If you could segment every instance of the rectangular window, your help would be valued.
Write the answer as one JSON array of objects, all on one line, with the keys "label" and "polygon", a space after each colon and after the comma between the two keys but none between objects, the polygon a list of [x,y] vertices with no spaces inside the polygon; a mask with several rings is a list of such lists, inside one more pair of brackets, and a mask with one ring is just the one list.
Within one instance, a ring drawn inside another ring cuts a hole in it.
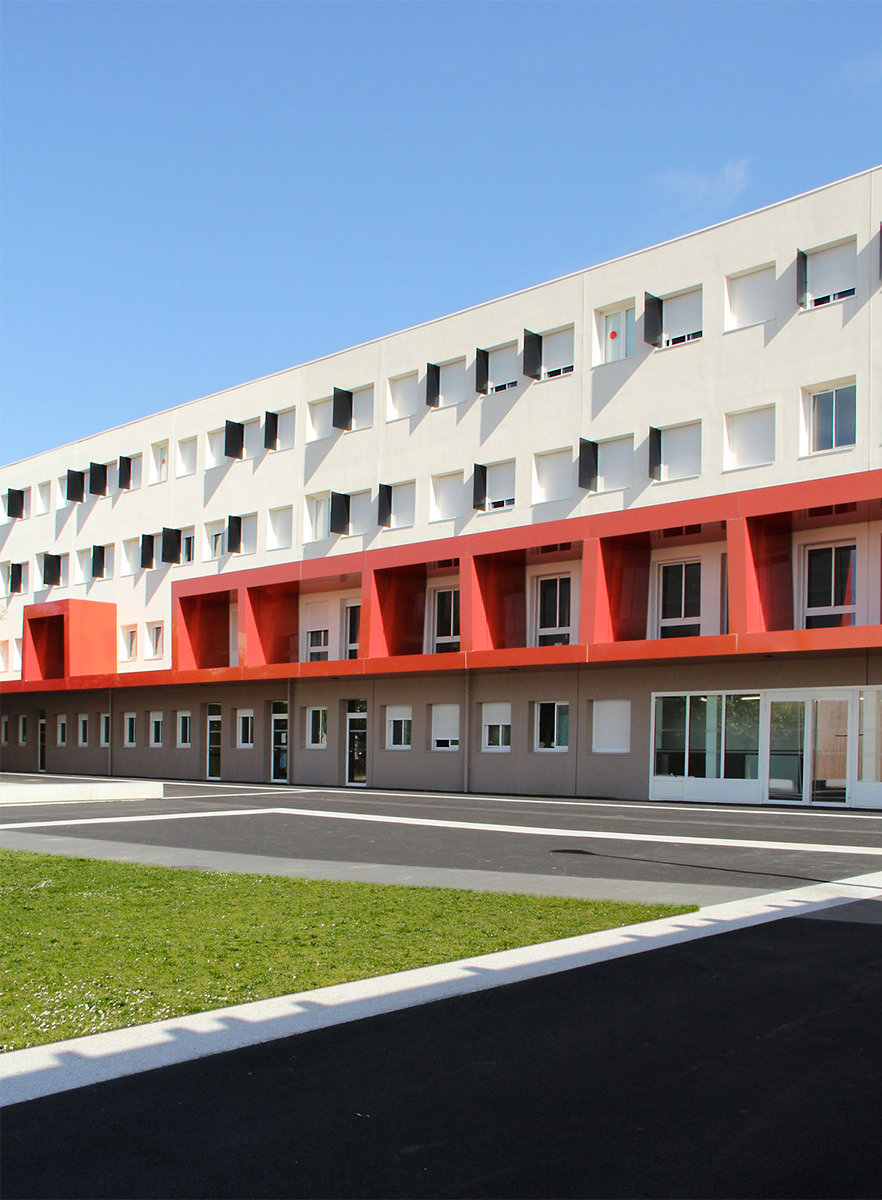
[{"label": "rectangular window", "polygon": [[572,496],[573,470],[573,458],[570,450],[547,453],[534,455],[534,472],[533,503],[538,504],[568,499]]},{"label": "rectangular window", "polygon": [[417,372],[413,372],[388,381],[388,391],[387,420],[392,421],[412,416],[418,413],[422,405],[419,386],[419,376]]},{"label": "rectangular window", "polygon": [[136,538],[124,540],[122,547],[122,574],[125,576],[131,576],[137,574],[140,569],[140,539]]},{"label": "rectangular window", "polygon": [[361,607],[360,603],[346,603],[344,607],[344,643],[346,659],[357,659],[359,649],[360,617]]},{"label": "rectangular window", "polygon": [[162,747],[163,741],[163,713],[154,711],[150,713],[150,741],[149,743],[151,747]]},{"label": "rectangular window", "polygon": [[167,440],[152,445],[150,463],[150,484],[156,484],[164,482],[168,479],[168,453],[169,449]]},{"label": "rectangular window", "polygon": [[387,730],[386,749],[407,750],[411,749],[412,727],[412,706],[387,706],[386,713],[386,726]]},{"label": "rectangular window", "polygon": [[293,509],[290,505],[286,507],[270,510],[268,516],[267,539],[267,549],[273,550],[290,548],[292,544],[293,530]]},{"label": "rectangular window", "polygon": [[488,351],[488,383],[487,390],[488,394],[500,392],[517,387],[518,377],[518,357],[517,342],[513,343]]},{"label": "rectangular window", "polygon": [[775,406],[768,407],[737,413],[730,413],[725,415],[726,439],[724,450],[724,469],[731,470],[774,463],[776,442],[775,431]]},{"label": "rectangular window", "polygon": [[79,714],[77,719],[78,745],[82,747],[88,746],[89,734],[89,721],[88,714]]},{"label": "rectangular window", "polygon": [[373,425],[373,400],[374,390],[372,385],[352,392],[352,413],[351,430],[359,430],[369,428]]},{"label": "rectangular window", "polygon": [[123,742],[124,746],[131,747],[136,745],[136,737],[137,721],[135,713],[125,713],[123,719],[123,730],[124,738]]},{"label": "rectangular window", "polygon": [[325,749],[327,744],[328,708],[308,708],[307,713],[307,739],[306,744],[308,748],[320,748]]},{"label": "rectangular window", "polygon": [[552,750],[560,751],[568,749],[569,731],[569,704],[557,702],[538,702],[536,706],[536,735],[535,746],[536,750]]},{"label": "rectangular window", "polygon": [[628,488],[633,485],[633,436],[598,442],[597,473],[597,492],[606,492]]},{"label": "rectangular window", "polygon": [[860,782],[882,783],[882,690],[870,690],[860,692],[859,707],[859,731],[858,776]]},{"label": "rectangular window", "polygon": [[372,531],[376,524],[373,507],[371,493],[368,489],[360,492],[350,493],[349,498],[349,515],[348,536],[364,535]]},{"label": "rectangular window", "polygon": [[687,424],[661,429],[661,456],[659,476],[660,481],[671,481],[699,476],[701,472],[701,422],[695,422]]},{"label": "rectangular window", "polygon": [[100,713],[99,722],[100,735],[99,740],[100,746],[105,747],[110,746],[111,736],[111,718],[110,713]]},{"label": "rectangular window", "polygon": [[415,517],[415,482],[406,482],[393,485],[391,489],[391,507],[390,528],[399,528],[413,526]]},{"label": "rectangular window", "polygon": [[67,746],[67,719],[66,715],[58,715],[56,719],[56,724],[57,746]]},{"label": "rectangular window", "polygon": [[223,465],[225,461],[225,449],[226,433],[225,428],[208,431],[206,438],[206,469],[211,469]]},{"label": "rectangular window", "polygon": [[325,439],[331,437],[333,430],[332,421],[333,411],[333,402],[329,397],[309,404],[307,410],[308,415],[307,424],[307,442]]},{"label": "rectangular window", "polygon": [[603,754],[624,754],[630,752],[631,710],[631,701],[626,700],[594,700],[592,707],[592,752]]},{"label": "rectangular window", "polygon": [[429,652],[438,653],[458,652],[460,648],[460,588],[443,588],[433,591],[431,598],[432,622],[433,634]]},{"label": "rectangular window", "polygon": [[123,658],[130,661],[137,657],[137,626],[130,626],[128,627],[123,627],[121,631],[122,640]]},{"label": "rectangular window", "polygon": [[486,497],[485,510],[489,511],[513,506],[515,502],[515,460],[507,461],[488,465],[486,469]]},{"label": "rectangular window", "polygon": [[432,704],[432,750],[458,750],[460,745],[459,730],[459,704]]},{"label": "rectangular window", "polygon": [[814,453],[855,445],[856,439],[856,388],[853,383],[809,394],[807,398],[808,411],[807,415],[810,434],[810,451]]},{"label": "rectangular window", "polygon": [[701,633],[701,561],[660,564],[659,570],[659,623],[658,636],[662,638],[697,636]]},{"label": "rectangular window", "polygon": [[243,423],[243,458],[252,460],[259,457],[264,450],[261,423],[260,418],[253,418]]},{"label": "rectangular window", "polygon": [[178,748],[189,748],[191,744],[191,713],[188,711],[179,711],[177,714],[177,744]]},{"label": "rectangular window", "polygon": [[48,513],[51,507],[51,481],[46,481],[37,485],[34,498],[35,502],[35,515],[42,515]]},{"label": "rectangular window", "polygon": [[182,529],[181,552],[181,560],[183,564],[192,563],[195,559],[195,529],[192,527]]},{"label": "rectangular window", "polygon": [[842,244],[811,252],[806,255],[806,267],[807,307],[818,307],[854,296],[856,285],[856,240],[852,239]]},{"label": "rectangular window", "polygon": [[568,645],[571,640],[571,599],[572,583],[570,575],[537,578],[537,600],[536,607],[537,617],[536,646]]},{"label": "rectangular window", "polygon": [[148,636],[150,651],[149,656],[152,658],[161,658],[164,650],[164,626],[162,623],[148,624]]},{"label": "rectangular window", "polygon": [[307,632],[308,661],[327,661],[329,657],[329,629],[314,629]]},{"label": "rectangular window", "polygon": [[462,515],[464,504],[464,478],[463,471],[432,477],[430,512],[430,520],[434,521],[454,519]]},{"label": "rectangular window", "polygon": [[699,339],[702,335],[702,289],[698,288],[679,295],[663,298],[663,345],[668,347]]},{"label": "rectangular window", "polygon": [[726,305],[723,328],[728,331],[763,323],[775,317],[775,266],[771,265],[726,278]]},{"label": "rectangular window", "polygon": [[204,524],[204,554],[206,560],[218,560],[222,558],[225,552],[225,524],[221,520]]},{"label": "rectangular window", "polygon": [[249,709],[239,709],[237,712],[237,744],[238,748],[253,748],[254,742],[254,717],[253,710]]},{"label": "rectangular window", "polygon": [[9,725],[9,719],[7,715],[3,715],[0,719],[0,744],[4,745],[8,745]]},{"label": "rectangular window", "polygon": [[185,477],[195,474],[196,470],[197,448],[197,438],[193,437],[177,441],[177,449],[175,471],[176,477]]},{"label": "rectangular window", "polygon": [[805,562],[806,583],[805,592],[805,629],[849,626],[856,623],[856,543],[836,545],[807,547]]},{"label": "rectangular window", "polygon": [[8,640],[0,641],[0,672],[5,673],[9,670],[10,663],[9,646]]},{"label": "rectangular window", "polygon": [[742,779],[757,779],[759,756],[759,695],[704,695],[656,696],[655,701],[655,720],[653,773],[657,776]]},{"label": "rectangular window", "polygon": [[18,721],[18,744],[23,747],[27,742],[27,717],[23,715],[20,715]]},{"label": "rectangular window", "polygon": [[597,313],[597,327],[601,345],[601,362],[606,364],[632,357],[635,352],[635,305],[631,303],[611,311]]},{"label": "rectangular window", "polygon": [[482,747],[484,751],[503,752],[509,752],[511,744],[511,702],[482,703]]},{"label": "rectangular window", "polygon": [[457,406],[466,399],[467,391],[467,381],[466,360],[462,358],[446,363],[440,364],[438,408]]},{"label": "rectangular window", "polygon": [[330,533],[330,493],[323,493],[318,495],[307,497],[307,520],[306,541],[318,541],[327,538]]}]

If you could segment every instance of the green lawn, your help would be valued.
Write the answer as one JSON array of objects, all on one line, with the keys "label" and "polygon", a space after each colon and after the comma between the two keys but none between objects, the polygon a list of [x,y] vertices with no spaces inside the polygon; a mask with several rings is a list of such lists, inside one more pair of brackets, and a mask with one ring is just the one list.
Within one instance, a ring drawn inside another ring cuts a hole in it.
[{"label": "green lawn", "polygon": [[0,850],[0,938],[3,947],[0,992],[0,1049],[8,1050],[353,980],[667,916],[691,908],[439,889],[202,872]]}]

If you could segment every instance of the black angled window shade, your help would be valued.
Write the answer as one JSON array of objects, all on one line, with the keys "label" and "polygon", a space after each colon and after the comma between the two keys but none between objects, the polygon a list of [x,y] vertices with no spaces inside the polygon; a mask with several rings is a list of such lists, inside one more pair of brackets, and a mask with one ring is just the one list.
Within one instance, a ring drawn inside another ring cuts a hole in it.
[{"label": "black angled window shade", "polygon": [[242,517],[230,515],[228,519],[227,534],[227,549],[228,553],[237,553],[241,552],[242,540]]},{"label": "black angled window shade", "polygon": [[538,381],[541,377],[542,371],[542,336],[524,328],[523,375]]},{"label": "black angled window shade", "polygon": [[43,557],[43,584],[47,586],[59,585],[61,577],[61,556],[47,553]]},{"label": "black angled window shade", "polygon": [[120,456],[118,460],[118,485],[121,490],[126,490],[131,488],[131,458],[126,456]]},{"label": "black angled window shade", "polygon": [[94,545],[92,548],[91,563],[91,577],[97,579],[103,578],[105,573],[105,546],[101,545]]},{"label": "black angled window shade", "polygon": [[353,401],[352,392],[334,387],[332,406],[332,424],[335,429],[350,430],[352,426],[352,417]]},{"label": "black angled window shade", "polygon": [[22,589],[23,568],[23,564],[19,563],[11,563],[9,570],[9,590],[10,594],[16,594],[21,593]]},{"label": "black angled window shade", "polygon": [[24,509],[24,490],[9,488],[7,495],[7,516],[11,519],[15,519],[23,517]]},{"label": "black angled window shade", "polygon": [[659,349],[662,345],[663,325],[663,303],[662,299],[645,291],[644,298],[644,342]]},{"label": "black angled window shade", "polygon": [[267,411],[265,412],[264,435],[264,449],[276,450],[278,442],[278,413]]},{"label": "black angled window shade", "polygon": [[150,534],[146,534],[141,537],[140,567],[144,569],[149,569],[153,567],[154,563],[154,535]]},{"label": "black angled window shade", "polygon": [[378,495],[378,525],[381,527],[391,527],[392,505],[392,486],[387,484],[380,484]]},{"label": "black angled window shade", "polygon": [[440,366],[436,364],[427,363],[426,374],[426,405],[430,407],[438,407],[440,402]]},{"label": "black angled window shade", "polygon": [[805,252],[797,249],[796,266],[796,301],[798,307],[803,308],[807,307],[807,256]]},{"label": "black angled window shade", "polygon": [[91,462],[89,470],[89,486],[88,490],[90,495],[102,496],[106,495],[107,487],[107,465]]},{"label": "black angled window shade", "polygon": [[476,349],[475,383],[476,393],[486,395],[488,391],[489,383],[489,351],[481,349]]},{"label": "black angled window shade", "polygon": [[473,505],[474,509],[483,511],[486,507],[487,489],[487,469],[486,465],[474,463],[473,488]]},{"label": "black angled window shade", "polygon": [[164,527],[162,531],[161,546],[161,562],[179,564],[181,560],[181,550],[182,534],[180,529],[168,528]]},{"label": "black angled window shade", "polygon": [[242,459],[244,452],[244,427],[243,423],[226,420],[225,425],[224,450],[225,457],[235,459]]},{"label": "black angled window shade", "polygon": [[660,429],[655,427],[650,427],[649,432],[649,475],[650,479],[657,481],[661,479],[662,445],[662,433]]},{"label": "black angled window shade", "polygon": [[579,487],[592,492],[597,490],[598,478],[598,446],[596,442],[586,439],[580,438],[579,443],[578,476]]},{"label": "black angled window shade", "polygon": [[345,534],[349,532],[350,512],[350,495],[331,491],[330,499],[330,532],[336,534]]},{"label": "black angled window shade", "polygon": [[67,474],[66,489],[66,497],[68,501],[75,502],[83,502],[85,495],[85,475],[83,471],[68,470]]}]

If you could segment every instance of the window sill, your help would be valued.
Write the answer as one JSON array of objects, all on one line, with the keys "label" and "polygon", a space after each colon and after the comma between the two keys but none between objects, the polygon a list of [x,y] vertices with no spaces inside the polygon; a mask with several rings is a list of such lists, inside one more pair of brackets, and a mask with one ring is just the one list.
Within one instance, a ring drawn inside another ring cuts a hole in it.
[{"label": "window sill", "polygon": [[838,454],[844,454],[853,451],[856,446],[856,442],[848,445],[838,446],[823,450],[811,451],[798,455],[798,461],[807,461]]},{"label": "window sill", "polygon": [[510,753],[511,747],[482,747],[482,753],[495,754],[506,754]]},{"label": "window sill", "polygon": [[538,754],[565,754],[569,752],[569,747],[535,747],[534,752]]},{"label": "window sill", "polygon": [[[631,354],[626,355],[621,358],[613,360],[599,362],[592,364],[591,368],[592,372],[593,370],[605,367],[614,366],[630,361],[636,357],[636,353],[632,352]],[[668,347],[671,348],[678,348],[676,347]],[[662,348],[652,348],[655,349],[653,350]]]},{"label": "window sill", "polygon": [[662,486],[669,484],[682,482],[701,478],[701,472],[697,472],[692,474],[671,478],[660,479],[651,481],[653,487]]},{"label": "window sill", "polygon": [[753,469],[766,467],[775,465],[775,459],[755,463],[728,467],[723,467],[722,474],[729,474]]},{"label": "window sill", "polygon": [[739,332],[743,330],[756,328],[767,324],[778,319],[775,317],[771,317],[764,320],[755,321],[748,324],[740,325],[723,330],[724,337],[730,334]]}]

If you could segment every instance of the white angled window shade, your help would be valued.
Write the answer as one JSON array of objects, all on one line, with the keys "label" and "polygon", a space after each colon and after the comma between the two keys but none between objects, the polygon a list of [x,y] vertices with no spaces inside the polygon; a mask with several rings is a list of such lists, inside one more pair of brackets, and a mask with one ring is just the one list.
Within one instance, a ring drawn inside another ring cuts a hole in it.
[{"label": "white angled window shade", "polygon": [[352,392],[352,420],[351,429],[356,430],[372,427],[373,419],[373,386]]},{"label": "white angled window shade", "polygon": [[775,409],[773,405],[765,408],[739,413],[726,414],[726,442],[724,458],[725,469],[735,469],[773,463],[775,458]]},{"label": "white angled window shade", "polygon": [[292,545],[293,525],[293,508],[289,506],[269,511],[267,549],[279,549],[288,548]]},{"label": "white angled window shade", "polygon": [[256,552],[257,546],[257,514],[249,514],[241,517],[241,546],[240,553],[245,554],[251,554]]},{"label": "white angled window shade", "polygon": [[631,701],[626,700],[594,700],[593,705],[592,752],[597,753],[628,753],[630,749],[631,715]]},{"label": "white angled window shade", "polygon": [[663,299],[663,322],[665,343],[670,344],[680,339],[685,339],[702,332],[702,290],[699,288],[684,294]]},{"label": "white angled window shade", "polygon": [[375,523],[372,506],[371,491],[366,491],[350,494],[349,531],[351,535],[367,534],[374,527]]},{"label": "white angled window shade", "polygon": [[700,421],[686,425],[668,428],[662,430],[662,478],[667,481],[687,478],[699,475],[701,470],[701,426]]},{"label": "white angled window shade", "polygon": [[179,441],[177,445],[176,468],[176,477],[184,477],[194,474],[196,470],[197,442],[196,437]]},{"label": "white angled window shade", "polygon": [[401,705],[393,706],[387,706],[386,713],[388,721],[399,720],[412,720],[412,706],[408,705]]},{"label": "white angled window shade", "polygon": [[415,517],[415,482],[393,485],[391,500],[391,527],[395,528],[413,525]]},{"label": "white angled window shade", "polygon": [[626,437],[598,443],[598,469],[597,490],[601,492],[619,490],[632,486],[633,480],[633,437]]},{"label": "white angled window shade", "polygon": [[484,725],[510,725],[511,721],[511,706],[510,702],[485,702],[482,707],[482,717]]},{"label": "white angled window shade", "polygon": [[264,448],[262,427],[260,419],[252,419],[243,424],[243,458],[248,459],[254,459],[262,453]]},{"label": "white angled window shade", "polygon": [[329,628],[329,605],[326,601],[317,603],[308,603],[306,606],[306,631],[324,630]]},{"label": "white angled window shade", "polygon": [[812,253],[807,256],[807,288],[813,304],[829,299],[840,298],[842,293],[853,292],[856,285],[856,242],[853,240],[841,245]]},{"label": "white angled window shade", "polygon": [[466,398],[466,359],[460,359],[440,366],[440,386],[439,407],[453,406],[462,403]]},{"label": "white angled window shade", "polygon": [[276,450],[285,450],[293,448],[295,432],[295,409],[292,408],[278,413],[277,440]]},{"label": "white angled window shade", "polygon": [[542,335],[542,364],[543,372],[546,377],[553,376],[561,373],[568,368],[572,368],[574,361],[574,328],[570,328]]},{"label": "white angled window shade", "polygon": [[727,279],[727,305],[725,319],[725,327],[726,331],[766,322],[775,316],[775,267],[771,266],[757,271]]},{"label": "white angled window shade", "polygon": [[418,374],[415,372],[389,381],[389,401],[387,415],[388,420],[399,419],[417,414],[424,403],[420,395]]},{"label": "white angled window shade", "polygon": [[434,749],[456,749],[459,745],[459,704],[434,704],[432,708],[432,743]]},{"label": "white angled window shade", "polygon": [[308,525],[307,536],[308,540],[317,541],[329,536],[330,501],[328,493],[307,498]]},{"label": "white angled window shade", "polygon": [[462,515],[463,507],[463,472],[458,472],[432,478],[431,520],[444,520],[456,518]]},{"label": "white angled window shade", "polygon": [[514,459],[506,462],[489,465],[487,469],[487,505],[489,509],[513,506],[515,493],[515,464]]},{"label": "white angled window shade", "polygon": [[490,351],[489,356],[489,381],[490,391],[503,390],[510,385],[517,382],[518,376],[518,357],[517,344],[513,343]]},{"label": "white angled window shade", "polygon": [[572,495],[572,455],[569,450],[535,456],[535,486],[533,503],[541,503],[566,499]]},{"label": "white angled window shade", "polygon": [[332,433],[332,399],[327,399],[308,404],[308,416],[307,441],[313,441],[330,437]]},{"label": "white angled window shade", "polygon": [[136,574],[140,567],[140,543],[139,539],[129,539],[123,542],[123,567],[122,574],[127,575],[131,575]]}]

